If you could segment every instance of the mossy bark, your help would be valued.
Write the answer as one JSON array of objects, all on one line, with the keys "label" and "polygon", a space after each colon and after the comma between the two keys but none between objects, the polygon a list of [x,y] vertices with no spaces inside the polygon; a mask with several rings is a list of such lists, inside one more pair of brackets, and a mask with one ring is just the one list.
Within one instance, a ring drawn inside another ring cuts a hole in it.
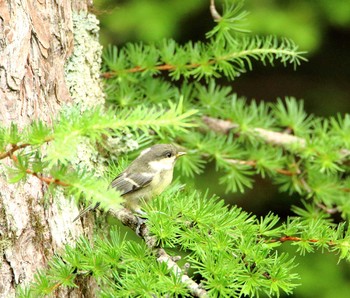
[{"label": "mossy bark", "polygon": [[[89,107],[102,104],[104,99],[99,78],[101,47],[98,43],[98,21],[88,11],[90,1],[86,0],[71,1],[67,0],[59,1],[19,1],[9,0],[0,2],[0,126],[7,127],[14,123],[21,129],[37,119],[50,124],[63,106],[79,103],[83,110],[86,102],[84,95],[89,94]],[[36,271],[44,266],[54,253],[59,253],[66,243],[72,243],[83,231],[81,225],[72,222],[78,211],[75,203],[65,198],[63,194],[52,197],[47,195],[47,186],[35,177],[28,177],[25,183],[9,184],[6,167],[11,165],[11,160],[7,158],[0,161],[0,250],[2,257],[0,268],[0,297],[14,297],[17,286],[31,282]],[[90,296],[84,290],[77,289],[67,292],[56,292],[57,297],[78,297],[84,292],[85,297]],[[86,42],[90,47],[82,47],[84,38],[93,39]],[[79,81],[74,79],[74,72],[79,74]],[[83,57],[77,64],[73,60]],[[79,30],[78,36],[74,34]],[[84,84],[88,84],[88,90]]]}]

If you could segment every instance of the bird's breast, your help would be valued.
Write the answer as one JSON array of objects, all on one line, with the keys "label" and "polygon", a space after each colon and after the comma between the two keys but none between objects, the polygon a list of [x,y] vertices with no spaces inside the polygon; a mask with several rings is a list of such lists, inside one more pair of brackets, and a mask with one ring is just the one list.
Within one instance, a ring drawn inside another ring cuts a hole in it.
[{"label": "bird's breast", "polygon": [[167,186],[171,183],[173,176],[173,171],[171,170],[164,170],[155,174],[155,175],[151,183],[152,190],[152,194],[157,195],[163,192]]}]

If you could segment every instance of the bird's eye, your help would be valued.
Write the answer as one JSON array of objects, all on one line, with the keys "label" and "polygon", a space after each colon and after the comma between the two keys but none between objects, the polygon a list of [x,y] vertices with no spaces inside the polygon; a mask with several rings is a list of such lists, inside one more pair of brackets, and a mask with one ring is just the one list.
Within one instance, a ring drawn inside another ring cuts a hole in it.
[{"label": "bird's eye", "polygon": [[165,153],[165,156],[168,158],[172,157],[172,152],[168,151]]}]

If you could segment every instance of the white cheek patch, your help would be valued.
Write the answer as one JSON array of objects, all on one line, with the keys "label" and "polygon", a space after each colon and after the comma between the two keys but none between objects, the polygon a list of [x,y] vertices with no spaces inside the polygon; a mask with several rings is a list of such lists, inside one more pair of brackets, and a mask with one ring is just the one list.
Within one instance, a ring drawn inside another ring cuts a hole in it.
[{"label": "white cheek patch", "polygon": [[153,161],[149,162],[149,166],[155,171],[157,172],[167,170],[171,170],[175,161],[175,157],[170,158],[164,159],[160,161]]}]

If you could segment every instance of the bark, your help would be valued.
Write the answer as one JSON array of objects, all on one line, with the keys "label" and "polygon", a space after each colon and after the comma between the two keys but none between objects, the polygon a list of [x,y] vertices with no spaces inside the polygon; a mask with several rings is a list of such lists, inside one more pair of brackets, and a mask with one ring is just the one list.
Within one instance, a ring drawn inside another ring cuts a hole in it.
[{"label": "bark", "polygon": [[[103,100],[97,73],[98,67],[91,71],[91,65],[87,65],[79,76],[81,81],[74,81],[75,66],[71,58],[83,56],[88,61],[89,53],[85,57],[84,52],[73,54],[78,43],[74,39],[74,15],[87,20],[92,17],[87,14],[88,0],[74,1],[39,0],[35,1],[0,0],[0,125],[5,127],[15,122],[21,129],[36,119],[40,119],[50,124],[62,106],[74,103],[85,94],[79,91],[85,81],[97,91],[90,93],[91,98],[101,95],[97,101],[91,100],[92,104],[100,104]],[[44,196],[47,186],[34,177],[29,177],[25,183],[9,184],[5,168],[11,165],[11,160],[7,159],[0,160],[0,250],[2,261],[0,265],[0,297],[15,297],[15,287],[30,282],[38,268],[43,268],[54,253],[59,253],[65,243],[73,242],[82,232],[81,224],[73,224],[72,220],[78,213],[76,205],[72,202],[59,195],[54,197]],[[79,297],[84,290],[76,289],[70,292],[56,291],[56,297]],[[90,59],[99,62],[98,49],[92,52]],[[97,29],[87,34],[97,37]],[[84,297],[91,296],[88,292]],[[69,64],[70,70],[66,71]]]}]

